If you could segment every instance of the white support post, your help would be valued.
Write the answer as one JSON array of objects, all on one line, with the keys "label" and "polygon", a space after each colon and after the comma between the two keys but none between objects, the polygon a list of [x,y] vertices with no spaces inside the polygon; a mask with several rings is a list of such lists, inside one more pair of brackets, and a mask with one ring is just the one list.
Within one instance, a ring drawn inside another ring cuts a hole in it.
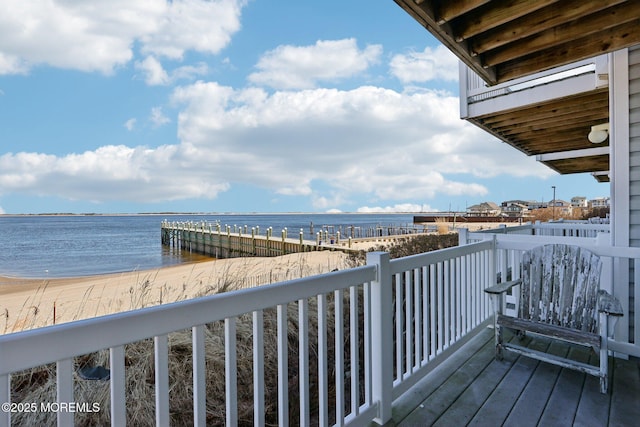
[{"label": "white support post", "polygon": [[254,392],[254,426],[259,427],[265,425],[264,368],[264,339],[263,310],[258,310],[253,312],[253,370]]},{"label": "white support post", "polygon": [[469,242],[469,236],[468,238],[469,230],[466,228],[460,228],[458,229],[458,233],[459,239],[458,246],[462,246],[468,244]]},{"label": "white support post", "polygon": [[194,422],[194,426],[202,427],[206,426],[206,365],[205,360],[206,356],[205,347],[205,333],[203,325],[192,326],[193,364],[192,368],[193,386]]},{"label": "white support post", "polygon": [[226,426],[238,426],[237,383],[237,362],[236,339],[236,318],[225,318],[224,326],[225,334],[225,372],[226,416]]},{"label": "white support post", "polygon": [[122,426],[126,426],[126,406],[125,391],[126,387],[125,374],[125,355],[124,346],[110,347],[110,391],[111,403],[110,407],[111,423],[112,427]]},{"label": "white support post", "polygon": [[[10,376],[8,375],[0,375],[0,404],[6,404],[11,402],[10,396],[11,394],[10,380]],[[0,427],[9,427],[11,424],[11,411],[4,411],[0,413]]]},{"label": "white support post", "polygon": [[[610,188],[612,221],[611,226],[611,245],[618,247],[630,247],[630,178],[629,89],[629,56],[628,49],[622,49],[609,54],[609,114],[610,129],[609,133],[611,184]],[[613,283],[622,285],[613,288],[613,295],[618,298],[622,305],[624,313],[629,313],[629,290],[627,285],[630,281],[628,259],[614,259],[613,270],[614,274]],[[616,339],[622,342],[628,342],[629,336],[629,316],[624,316],[616,325]]]},{"label": "white support post", "polygon": [[282,427],[288,427],[289,423],[288,414],[289,407],[288,392],[288,334],[287,330],[288,314],[288,308],[287,304],[279,304],[277,308],[277,350],[278,358],[277,362],[278,392],[278,425]]},{"label": "white support post", "polygon": [[155,398],[156,426],[170,426],[169,403],[169,385],[168,362],[168,335],[154,336],[154,352],[155,374]]},{"label": "white support post", "polygon": [[382,426],[391,419],[393,376],[393,331],[392,292],[389,259],[389,254],[382,252],[369,252],[367,256],[367,265],[376,265],[377,273],[377,280],[371,282],[372,356],[372,401],[378,405],[378,413],[374,421]]},{"label": "white support post", "polygon": [[[57,404],[71,404],[74,400],[73,385],[73,367],[74,361],[71,357],[70,359],[61,360],[56,362],[56,370]],[[61,410],[57,412],[57,426],[69,426],[74,425],[74,413],[71,411]]]}]

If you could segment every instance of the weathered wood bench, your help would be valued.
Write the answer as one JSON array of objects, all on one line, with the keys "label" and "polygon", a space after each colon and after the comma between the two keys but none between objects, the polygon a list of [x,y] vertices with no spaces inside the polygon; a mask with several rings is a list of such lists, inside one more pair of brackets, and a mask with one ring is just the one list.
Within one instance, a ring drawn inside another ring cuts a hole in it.
[{"label": "weathered wood bench", "polygon": [[[503,351],[507,350],[529,357],[600,377],[600,392],[608,393],[608,361],[607,334],[610,316],[623,316],[622,307],[618,300],[599,288],[602,263],[598,256],[587,250],[576,246],[553,244],[538,247],[524,253],[522,258],[521,275],[519,279],[498,284],[485,290],[491,297],[495,313],[496,358],[502,359]],[[599,354],[599,367],[535,350],[515,343],[503,341],[502,328],[514,329],[520,336],[528,332],[556,339],[591,347]],[[504,294],[515,286],[519,286],[517,318],[502,313]]]}]

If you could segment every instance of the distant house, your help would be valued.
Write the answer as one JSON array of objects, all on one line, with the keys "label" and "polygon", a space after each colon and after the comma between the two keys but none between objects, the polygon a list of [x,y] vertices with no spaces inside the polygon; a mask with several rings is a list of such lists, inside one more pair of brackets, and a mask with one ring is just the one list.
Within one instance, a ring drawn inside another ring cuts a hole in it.
[{"label": "distant house", "polygon": [[542,209],[546,208],[550,205],[549,204],[548,202],[538,201],[527,201],[527,206],[529,210]]},{"label": "distant house", "polygon": [[528,206],[526,202],[518,203],[523,201],[511,201],[507,202],[502,202],[502,214],[511,217],[522,217],[527,215],[529,211]]},{"label": "distant house", "polygon": [[475,216],[493,216],[500,215],[501,211],[500,206],[493,202],[482,202],[482,203],[471,206],[467,208],[467,214]]},{"label": "distant house", "polygon": [[549,202],[548,207],[554,209],[556,214],[556,218],[563,215],[571,215],[573,212],[573,207],[571,203],[560,199],[556,199]]},{"label": "distant house", "polygon": [[588,207],[587,198],[582,196],[576,196],[571,199],[571,205],[575,208],[586,208]]},{"label": "distant house", "polygon": [[588,201],[588,206],[593,209],[594,208],[609,208],[610,206],[610,197],[597,197],[599,198],[595,198]]}]

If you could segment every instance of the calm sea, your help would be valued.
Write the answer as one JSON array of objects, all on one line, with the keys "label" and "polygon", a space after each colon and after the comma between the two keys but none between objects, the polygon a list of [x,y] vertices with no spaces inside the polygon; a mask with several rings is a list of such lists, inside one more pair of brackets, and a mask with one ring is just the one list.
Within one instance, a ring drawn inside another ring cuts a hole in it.
[{"label": "calm sea", "polygon": [[201,256],[182,252],[162,246],[160,240],[160,224],[162,220],[175,221],[218,221],[221,225],[258,227],[262,230],[272,226],[275,234],[284,228],[296,233],[303,228],[306,238],[310,238],[310,227],[312,223],[316,232],[322,229],[322,225],[367,227],[384,226],[412,226],[413,214],[269,214],[229,215],[139,215],[117,216],[96,215],[80,216],[0,216],[0,276],[34,278],[81,276],[108,273],[150,269],[200,260]]}]

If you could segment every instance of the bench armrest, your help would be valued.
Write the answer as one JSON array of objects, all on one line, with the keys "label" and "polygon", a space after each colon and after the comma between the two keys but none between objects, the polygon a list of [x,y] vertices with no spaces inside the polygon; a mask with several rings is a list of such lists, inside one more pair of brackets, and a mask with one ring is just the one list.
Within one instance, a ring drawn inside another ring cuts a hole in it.
[{"label": "bench armrest", "polygon": [[598,290],[598,311],[609,315],[618,316],[623,316],[623,311],[622,306],[618,299],[610,294],[604,290]]},{"label": "bench armrest", "polygon": [[505,292],[517,285],[520,285],[522,281],[521,279],[517,279],[515,280],[509,281],[497,284],[493,286],[487,288],[483,291],[489,294],[500,294]]}]

